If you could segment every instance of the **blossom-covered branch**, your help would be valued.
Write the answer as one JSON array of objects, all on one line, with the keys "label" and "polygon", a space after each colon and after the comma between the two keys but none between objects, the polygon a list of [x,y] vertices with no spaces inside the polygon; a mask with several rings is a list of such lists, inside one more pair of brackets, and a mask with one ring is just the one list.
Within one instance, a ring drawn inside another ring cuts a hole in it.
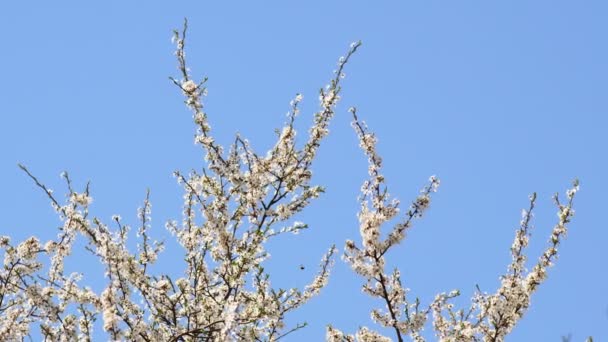
[{"label": "blossom-covered branch", "polygon": [[[361,187],[361,209],[358,215],[360,224],[361,247],[351,240],[346,241],[344,258],[354,271],[366,280],[362,290],[369,295],[380,299],[385,308],[371,310],[371,318],[383,327],[392,329],[397,340],[402,342],[407,334],[415,341],[425,341],[421,334],[431,311],[434,319],[433,326],[440,341],[452,342],[485,341],[495,342],[502,341],[529,307],[531,295],[546,278],[547,268],[552,265],[557,255],[557,248],[567,230],[566,226],[574,214],[573,199],[580,187],[577,180],[567,192],[567,203],[561,203],[557,194],[553,197],[558,209],[558,221],[550,237],[549,246],[531,271],[525,269],[526,256],[524,252],[530,234],[532,214],[537,196],[530,195],[530,207],[522,212],[522,219],[511,248],[512,260],[507,273],[501,277],[502,285],[495,294],[476,293],[473,298],[473,305],[467,310],[455,310],[449,300],[459,295],[459,291],[438,294],[433,302],[423,309],[417,297],[413,303],[407,300],[409,290],[402,285],[400,272],[397,268],[388,274],[385,269],[385,254],[404,239],[406,230],[410,228],[413,218],[421,217],[430,204],[430,195],[437,190],[440,181],[433,175],[429,180],[429,184],[422,189],[420,195],[412,202],[403,221],[398,223],[382,238],[381,227],[399,213],[398,200],[390,200],[384,177],[381,173],[382,160],[376,151],[376,138],[358,118],[355,108],[351,108],[354,128],[358,136],[361,147],[368,158],[370,178]],[[327,341],[391,341],[391,339],[364,326],[354,335],[348,335],[330,325],[327,329]]]},{"label": "blossom-covered branch", "polygon": [[[422,189],[419,196],[413,201],[406,213],[404,219],[393,226],[384,239],[382,238],[381,229],[384,224],[393,219],[399,214],[399,201],[391,198],[385,183],[385,177],[381,174],[382,160],[376,150],[377,139],[373,133],[369,132],[365,123],[359,120],[355,108],[350,109],[353,116],[353,126],[359,139],[360,146],[368,158],[369,166],[368,172],[370,177],[362,186],[360,199],[361,207],[358,215],[362,247],[351,240],[346,241],[344,258],[356,273],[365,278],[366,282],[363,286],[363,291],[369,295],[380,299],[384,304],[384,310],[372,309],[371,316],[374,321],[384,327],[392,329],[398,341],[403,341],[405,336],[409,335],[416,340],[421,340],[420,331],[424,325],[430,308],[422,309],[418,300],[410,302],[407,297],[408,289],[402,286],[400,271],[396,269],[388,274],[385,269],[385,254],[404,239],[406,230],[410,229],[413,219],[422,217],[425,211],[429,207],[432,193],[436,191],[440,183],[434,175],[429,180],[429,184]],[[328,340],[333,341],[375,341],[390,341],[390,339],[365,327],[361,328],[355,336],[347,335],[330,326],[328,330]]]},{"label": "blossom-covered branch", "polygon": [[[317,275],[303,288],[276,288],[271,285],[271,277],[262,264],[269,256],[264,243],[284,233],[297,233],[309,226],[304,223],[290,220],[323,192],[322,186],[311,184],[311,166],[322,140],[329,132],[328,127],[338,101],[344,66],[361,43],[354,43],[339,61],[335,74],[319,96],[320,106],[303,147],[297,146],[294,125],[303,96],[298,94],[291,103],[288,118],[273,148],[263,155],[256,153],[246,139],[236,136],[228,151],[214,139],[202,99],[206,96],[206,78],[196,83],[187,65],[185,48],[187,25],[185,21],[183,30],[173,32],[180,77],[171,79],[184,95],[186,104],[192,111],[197,130],[195,142],[205,150],[206,167],[184,174],[176,170],[175,175],[185,191],[182,223],[171,221],[166,225],[183,249],[185,264],[184,274],[176,279],[166,274],[150,275],[150,265],[154,264],[164,247],[163,243],[153,240],[150,233],[151,200],[149,191],[138,213],[139,220],[137,252],[133,253],[127,246],[130,229],[118,215],[113,216],[111,226],[88,214],[92,200],[88,185],[83,192],[76,192],[67,173],[63,174],[69,190],[67,204],[63,203],[24,166],[20,166],[47,195],[63,223],[58,238],[43,245],[33,237],[13,248],[7,236],[0,240],[5,256],[4,269],[0,276],[0,340],[21,339],[30,334],[34,322],[40,322],[41,334],[48,340],[92,340],[95,320],[101,319],[103,329],[111,340],[166,341],[276,341],[306,326],[305,321],[289,328],[284,321],[287,315],[309,301],[327,284],[336,249],[332,245],[323,257]],[[81,274],[66,275],[63,270],[64,260],[71,255],[75,240],[81,234],[88,242],[86,249],[98,258],[105,268],[106,287],[99,293],[80,285]],[[49,270],[45,274],[42,263],[36,259],[39,254],[47,254],[50,259]]]}]

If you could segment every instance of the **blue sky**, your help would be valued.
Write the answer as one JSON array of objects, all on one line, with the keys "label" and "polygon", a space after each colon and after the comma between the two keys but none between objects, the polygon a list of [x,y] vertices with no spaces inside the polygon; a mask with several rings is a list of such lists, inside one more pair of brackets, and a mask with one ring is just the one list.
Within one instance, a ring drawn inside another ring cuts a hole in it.
[{"label": "blue sky", "polygon": [[[177,169],[185,171],[203,166],[200,149],[194,146],[191,116],[168,77],[177,74],[170,37],[186,15],[190,22],[188,57],[194,74],[209,76],[207,107],[217,140],[226,143],[239,131],[261,152],[272,146],[274,128],[283,124],[290,100],[298,91],[305,95],[299,126],[302,136],[317,107],[317,90],[328,81],[336,61],[354,40],[363,40],[363,46],[347,67],[342,100],[314,169],[314,180],[328,191],[297,218],[310,224],[310,231],[270,244],[269,269],[276,270],[275,285],[302,285],[311,277],[322,254],[333,242],[342,248],[346,239],[358,237],[356,197],[368,167],[350,125],[349,106],[357,105],[360,115],[378,135],[390,191],[405,204],[415,197],[430,175],[436,174],[443,182],[426,217],[415,225],[405,242],[387,258],[400,268],[406,285],[426,303],[438,292],[460,289],[464,306],[477,285],[493,293],[510,259],[509,249],[528,195],[535,190],[539,196],[529,258],[536,261],[558,216],[550,198],[555,191],[564,192],[576,176],[582,183],[575,205],[577,212],[555,268],[533,298],[531,308],[507,341],[558,341],[570,332],[576,341],[592,334],[598,341],[608,340],[608,229],[604,215],[607,192],[608,68],[608,5],[601,1],[418,2],[390,1],[369,3],[364,1],[168,2],[45,2],[13,1],[0,4],[1,61],[0,66],[0,210],[3,220],[0,231],[19,239],[35,234],[50,239],[59,223],[44,196],[15,165],[22,162],[59,194],[64,188],[58,174],[66,169],[80,186],[91,180],[94,214],[107,221],[116,213],[135,224],[137,211],[149,186],[153,205],[153,235],[170,238],[163,225],[167,219],[180,219],[181,191],[170,174]],[[286,339],[290,341],[322,340],[328,322],[348,331],[370,324],[369,309],[382,305],[360,293],[361,280],[339,259],[329,284],[323,293],[291,318],[291,322],[306,320],[310,326]],[[180,256],[170,247],[157,272],[174,272]],[[72,271],[96,270],[94,258],[71,260]],[[90,282],[101,282],[99,275],[91,275]]]}]

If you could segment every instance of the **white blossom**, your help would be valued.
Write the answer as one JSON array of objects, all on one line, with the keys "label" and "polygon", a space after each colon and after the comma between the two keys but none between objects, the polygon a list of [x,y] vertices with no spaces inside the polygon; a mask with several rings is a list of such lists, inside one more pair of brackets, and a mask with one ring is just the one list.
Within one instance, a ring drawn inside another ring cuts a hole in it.
[{"label": "white blossom", "polygon": [[182,84],[182,88],[186,93],[190,93],[194,92],[197,88],[197,86],[195,82],[191,80],[188,80]]}]

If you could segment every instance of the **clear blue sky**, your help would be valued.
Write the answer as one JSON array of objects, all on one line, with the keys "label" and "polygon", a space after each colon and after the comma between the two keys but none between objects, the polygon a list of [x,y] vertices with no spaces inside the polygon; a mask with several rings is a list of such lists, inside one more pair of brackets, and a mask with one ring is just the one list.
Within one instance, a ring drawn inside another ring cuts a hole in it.
[{"label": "clear blue sky", "polygon": [[[463,294],[460,304],[466,305],[476,285],[493,293],[510,259],[509,248],[529,193],[536,191],[540,194],[529,258],[536,261],[558,216],[550,198],[555,191],[564,192],[574,177],[581,178],[581,190],[575,204],[577,212],[555,267],[532,300],[532,306],[508,341],[560,341],[560,336],[571,333],[576,341],[592,334],[599,341],[608,340],[608,231],[605,206],[607,197],[608,65],[608,5],[603,1],[481,1],[314,1],[218,2],[205,1],[87,2],[7,1],[0,3],[0,152],[0,231],[20,239],[35,234],[50,239],[59,223],[43,195],[15,165],[21,161],[58,193],[65,190],[58,174],[67,169],[79,185],[92,180],[93,213],[108,222],[114,213],[133,223],[147,187],[152,189],[154,235],[167,238],[164,221],[181,218],[181,191],[171,176],[172,171],[202,167],[201,151],[193,145],[193,124],[180,95],[166,77],[177,74],[170,37],[186,15],[191,23],[188,54],[194,74],[209,76],[208,113],[218,141],[227,143],[236,131],[249,138],[260,152],[271,146],[274,129],[283,123],[290,99],[299,91],[305,95],[299,128],[306,129],[317,106],[317,91],[330,77],[336,61],[352,41],[362,39],[364,45],[346,69],[343,98],[314,168],[316,183],[327,185],[327,193],[297,218],[310,224],[312,229],[296,237],[287,237],[269,246],[276,285],[301,285],[310,278],[324,250],[334,242],[342,249],[345,239],[358,237],[356,197],[368,167],[351,128],[347,108],[354,104],[377,135],[391,192],[407,204],[433,173],[440,177],[443,183],[425,219],[419,221],[401,247],[387,257],[402,269],[404,283],[426,303],[438,292],[459,288]],[[370,323],[369,308],[379,304],[360,293],[361,280],[339,259],[327,289],[290,320],[307,320],[311,326],[289,337],[287,341],[322,341],[327,323],[349,331]],[[157,272],[176,272],[179,255],[170,247]],[[71,262],[70,270],[96,269],[94,258],[80,258]],[[89,280],[99,286],[99,274]]]}]

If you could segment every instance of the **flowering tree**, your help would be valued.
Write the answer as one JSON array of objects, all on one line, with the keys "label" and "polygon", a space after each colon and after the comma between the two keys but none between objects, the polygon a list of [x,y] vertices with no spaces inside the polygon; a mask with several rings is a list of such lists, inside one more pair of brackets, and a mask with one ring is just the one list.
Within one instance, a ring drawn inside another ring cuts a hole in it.
[{"label": "flowering tree", "polygon": [[[339,100],[344,66],[361,44],[353,43],[345,56],[340,58],[333,78],[319,93],[320,107],[303,145],[296,144],[294,124],[302,97],[299,93],[291,103],[291,110],[274,146],[264,156],[255,152],[246,139],[237,135],[228,150],[214,140],[202,100],[206,93],[206,78],[197,83],[190,74],[185,55],[186,21],[183,31],[175,31],[176,55],[181,76],[171,79],[183,94],[197,126],[195,142],[203,148],[207,167],[200,173],[174,174],[184,189],[183,221],[166,225],[183,249],[185,270],[181,278],[151,274],[150,270],[164,246],[149,236],[151,207],[148,195],[139,211],[138,246],[135,252],[126,247],[130,228],[117,216],[112,217],[112,227],[88,213],[92,199],[88,187],[80,191],[75,190],[67,173],[62,174],[67,184],[67,201],[60,200],[24,166],[19,166],[48,197],[63,224],[56,239],[42,243],[36,236],[14,245],[8,237],[0,237],[5,260],[0,275],[0,340],[22,340],[39,329],[39,334],[49,341],[93,340],[94,321],[101,319],[103,330],[111,340],[158,341],[276,341],[307,325],[286,326],[285,317],[304,304],[327,284],[336,248],[332,245],[322,258],[317,276],[304,288],[276,288],[271,285],[271,276],[262,265],[268,256],[264,244],[282,233],[298,233],[308,226],[300,221],[280,229],[281,224],[289,220],[323,192],[322,186],[311,184],[311,167]],[[347,240],[343,258],[365,281],[362,291],[380,300],[384,308],[371,310],[372,319],[400,342],[408,336],[422,342],[421,332],[431,314],[437,337],[443,341],[502,341],[526,311],[532,294],[546,277],[546,271],[557,255],[557,248],[574,213],[572,203],[578,184],[567,192],[567,201],[563,203],[555,196],[559,218],[550,238],[550,245],[530,272],[525,269],[525,254],[536,195],[532,195],[511,248],[513,259],[496,294],[477,292],[469,309],[456,310],[449,301],[459,292],[441,293],[428,306],[408,299],[408,290],[402,285],[399,270],[386,271],[385,262],[386,254],[403,240],[414,219],[422,216],[440,182],[434,175],[405,213],[405,218],[382,237],[381,227],[399,214],[399,202],[389,196],[381,170],[382,162],[375,149],[376,138],[358,118],[356,108],[351,108],[354,128],[369,162],[369,180],[363,183],[359,215],[361,243]],[[81,275],[64,273],[64,260],[71,255],[76,236],[83,236],[87,242],[86,250],[98,258],[105,268],[106,286],[100,293],[80,284]],[[365,327],[350,336],[328,325],[327,341],[391,341],[389,337]]]}]

